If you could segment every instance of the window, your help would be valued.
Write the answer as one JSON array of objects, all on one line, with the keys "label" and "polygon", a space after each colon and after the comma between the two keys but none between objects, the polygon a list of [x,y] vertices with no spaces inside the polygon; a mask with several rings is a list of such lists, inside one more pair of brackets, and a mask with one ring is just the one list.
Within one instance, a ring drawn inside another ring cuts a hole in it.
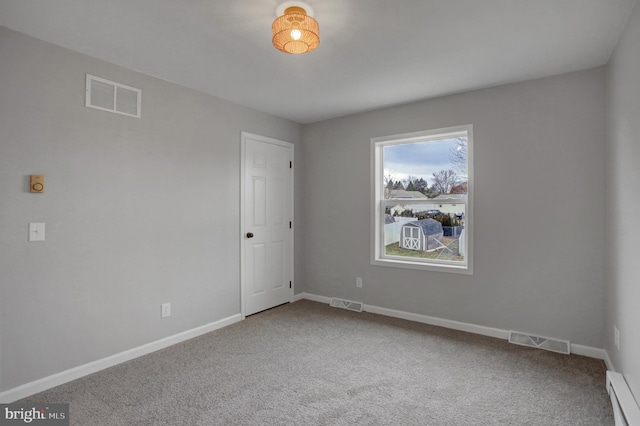
[{"label": "window", "polygon": [[371,144],[373,168],[372,251],[372,264],[376,265],[472,274],[473,222],[472,125],[461,126],[385,137],[373,138]]}]

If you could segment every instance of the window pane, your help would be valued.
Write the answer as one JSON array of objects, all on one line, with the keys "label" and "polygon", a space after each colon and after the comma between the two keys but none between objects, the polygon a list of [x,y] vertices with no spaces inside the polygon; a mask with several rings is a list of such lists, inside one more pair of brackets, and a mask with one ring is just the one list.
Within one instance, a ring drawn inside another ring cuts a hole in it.
[{"label": "window pane", "polygon": [[466,194],[468,177],[467,144],[467,137],[456,137],[452,138],[439,139],[420,142],[388,145],[383,147],[383,177],[384,199],[422,199],[433,198],[443,194]]},{"label": "window pane", "polygon": [[[456,204],[448,203],[438,204],[434,202],[422,204],[408,204],[384,202],[384,256],[405,257],[412,259],[434,259],[443,261],[464,262],[466,242],[464,231],[465,225],[465,200],[461,198],[461,202]],[[466,194],[461,196],[466,198]]]}]

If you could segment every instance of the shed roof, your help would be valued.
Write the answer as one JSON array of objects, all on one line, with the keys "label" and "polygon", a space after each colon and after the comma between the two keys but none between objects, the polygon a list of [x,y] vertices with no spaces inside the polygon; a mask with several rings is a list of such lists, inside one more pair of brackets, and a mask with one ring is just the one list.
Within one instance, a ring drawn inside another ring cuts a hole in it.
[{"label": "shed roof", "polygon": [[418,227],[422,229],[424,234],[429,235],[436,234],[444,231],[443,230],[441,223],[433,219],[429,218],[430,219],[426,219],[410,222],[402,226],[411,226]]}]

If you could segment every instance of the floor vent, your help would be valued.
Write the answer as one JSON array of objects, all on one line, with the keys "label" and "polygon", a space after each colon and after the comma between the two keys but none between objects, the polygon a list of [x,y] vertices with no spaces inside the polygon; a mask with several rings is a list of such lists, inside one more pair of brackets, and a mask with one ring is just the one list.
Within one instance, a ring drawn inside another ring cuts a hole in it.
[{"label": "floor vent", "polygon": [[566,354],[570,354],[570,342],[566,341],[531,335],[509,330],[509,342],[515,344],[537,348],[543,349],[555,352]]},{"label": "floor vent", "polygon": [[358,312],[362,312],[362,303],[358,302],[355,302],[337,298],[332,298],[330,304],[331,307],[335,307],[354,311]]},{"label": "floor vent", "polygon": [[141,90],[87,74],[86,79],[86,106],[92,108],[103,110],[132,117],[140,118],[141,114]]}]

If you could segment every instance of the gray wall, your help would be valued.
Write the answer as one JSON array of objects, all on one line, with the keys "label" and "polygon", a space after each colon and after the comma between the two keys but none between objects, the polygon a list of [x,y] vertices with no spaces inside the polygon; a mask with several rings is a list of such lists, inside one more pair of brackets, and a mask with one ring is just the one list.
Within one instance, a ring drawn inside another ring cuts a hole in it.
[{"label": "gray wall", "polygon": [[[640,200],[638,195],[640,188],[640,28],[640,5],[636,5],[607,68],[609,163],[609,191],[608,206],[610,246],[609,251],[609,266],[607,278],[608,299],[606,325],[606,349],[616,369],[624,375],[636,399],[640,401],[640,247],[640,224],[637,216],[640,209]],[[613,328],[615,324],[620,332],[620,350],[614,346]]]},{"label": "gray wall", "polygon": [[[239,313],[239,202],[240,134],[243,130],[295,143],[301,141],[300,125],[106,63],[0,27],[0,344],[0,392],[19,385]],[[142,89],[142,119],[136,119],[84,107],[86,72]],[[27,222],[46,222],[46,242],[27,243]],[[27,193],[29,174],[45,174],[46,191],[42,194]],[[160,306],[164,302],[172,303],[172,317],[160,320]]]},{"label": "gray wall", "polygon": [[[456,95],[312,124],[304,127],[305,200],[304,283],[306,293],[341,297],[383,307],[503,329],[512,329],[569,340],[573,343],[603,348],[605,240],[605,76],[603,67],[591,70]],[[475,144],[475,251],[473,276],[370,266],[370,138],[473,123]],[[364,278],[363,289],[355,288],[356,275]]]}]

